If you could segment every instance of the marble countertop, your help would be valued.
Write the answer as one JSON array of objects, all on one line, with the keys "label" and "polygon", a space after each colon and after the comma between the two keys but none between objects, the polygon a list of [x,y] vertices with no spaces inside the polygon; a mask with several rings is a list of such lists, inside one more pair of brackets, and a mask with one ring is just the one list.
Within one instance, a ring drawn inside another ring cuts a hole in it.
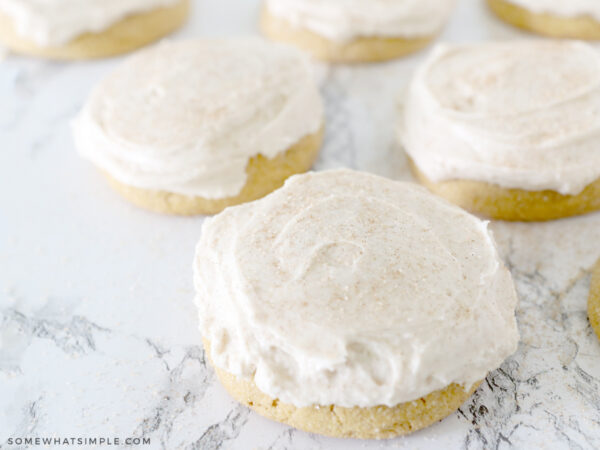
[{"label": "marble countertop", "polygon": [[[134,437],[151,439],[143,448],[238,449],[417,449],[600,448],[600,343],[589,326],[585,312],[591,267],[600,254],[600,214],[542,224],[491,223],[501,251],[514,277],[520,298],[518,313],[522,341],[516,354],[490,375],[472,398],[446,420],[409,437],[377,442],[330,439],[301,432],[263,418],[236,403],[225,392],[205,362],[193,300],[191,261],[203,218],[164,217],[139,210],[119,198],[90,164],[76,156],[68,123],[82,105],[91,87],[122,59],[68,64],[36,61],[9,55],[0,65],[0,448],[14,448],[6,440],[19,437],[90,437],[121,438]],[[370,66],[318,68],[326,101],[327,125],[325,145],[316,169],[349,166],[400,179],[409,179],[404,157],[394,142],[394,99],[402,92],[416,64],[423,59],[423,53],[397,62]],[[256,33],[257,0],[197,0],[191,22],[173,38]],[[442,39],[453,41],[512,39],[525,36],[493,18],[480,0],[462,0]]]}]

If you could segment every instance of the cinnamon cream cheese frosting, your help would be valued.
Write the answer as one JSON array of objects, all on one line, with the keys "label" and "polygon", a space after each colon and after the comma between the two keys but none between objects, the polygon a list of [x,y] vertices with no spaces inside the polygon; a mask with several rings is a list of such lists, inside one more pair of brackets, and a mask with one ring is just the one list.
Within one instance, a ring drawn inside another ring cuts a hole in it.
[{"label": "cinnamon cream cheese frosting", "polygon": [[597,0],[509,0],[510,3],[523,7],[532,12],[540,14],[550,14],[563,17],[574,17],[589,16],[600,21],[600,2]]},{"label": "cinnamon cream cheese frosting", "polygon": [[433,35],[442,27],[454,6],[455,0],[266,0],[266,8],[271,15],[284,19],[296,27],[306,29],[334,41],[348,41],[358,37],[371,36],[412,38]]},{"label": "cinnamon cream cheese frosting", "polygon": [[515,188],[534,191],[551,190],[564,194],[577,194],[600,176],[600,54],[591,46],[581,42],[532,40],[528,41],[458,45],[439,45],[416,74],[410,87],[399,129],[399,136],[407,152],[421,172],[434,182],[456,179],[467,179],[493,183],[505,188]]},{"label": "cinnamon cream cheese frosting", "polygon": [[296,406],[321,405],[354,406],[399,405],[455,383],[470,386],[502,363],[517,348],[518,336],[514,313],[517,300],[511,277],[500,260],[486,223],[413,184],[401,183],[352,170],[336,170],[289,177],[283,188],[258,201],[230,208],[204,223],[201,239],[197,246],[194,267],[201,333],[209,344],[214,365],[236,376],[254,381],[263,393]]},{"label": "cinnamon cream cheese frosting", "polygon": [[158,8],[173,5],[181,0],[0,0],[0,12],[6,14],[13,20],[18,33],[42,46],[51,46],[64,44],[86,32],[100,32],[129,15],[148,11]]},{"label": "cinnamon cream cheese frosting", "polygon": [[131,186],[207,198],[223,198],[239,194],[246,182],[246,166],[251,157],[260,154],[270,158],[286,150],[305,136],[319,130],[323,122],[323,108],[308,60],[298,50],[254,38],[167,42],[135,54],[96,87],[73,126],[75,140],[80,153],[119,181]]}]

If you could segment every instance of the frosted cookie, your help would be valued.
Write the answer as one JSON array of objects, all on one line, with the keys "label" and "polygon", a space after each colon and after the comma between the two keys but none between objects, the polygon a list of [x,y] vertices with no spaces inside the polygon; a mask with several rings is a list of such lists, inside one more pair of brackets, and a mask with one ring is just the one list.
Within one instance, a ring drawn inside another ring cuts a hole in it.
[{"label": "frosted cookie", "polygon": [[133,50],[156,40],[170,33],[181,26],[187,18],[190,0],[0,0],[0,43],[16,53],[53,59],[86,59],[112,56]]},{"label": "frosted cookie", "polygon": [[261,27],[264,34],[274,40],[290,43],[310,52],[317,58],[330,62],[352,63],[378,61],[396,58],[423,48],[434,38],[444,25],[454,5],[455,0],[265,0],[261,20]]},{"label": "frosted cookie", "polygon": [[281,189],[256,202],[231,208],[204,223],[194,262],[196,300],[205,347],[221,381],[233,397],[267,417],[304,430],[337,437],[388,438],[416,431],[449,415],[465,401],[488,372],[498,367],[516,349],[518,338],[515,317],[516,295],[511,277],[500,260],[487,224],[413,183],[402,183],[347,169],[292,176]]},{"label": "frosted cookie", "polygon": [[588,315],[590,323],[599,338],[600,338],[600,260],[598,260],[595,267],[592,272],[592,276],[589,299],[588,300]]},{"label": "frosted cookie", "polygon": [[416,74],[409,89],[399,128],[399,137],[409,157],[416,177],[434,192],[469,210],[495,219],[512,220],[547,220],[586,213],[600,208],[600,116],[596,110],[600,99],[600,53],[587,44],[567,41],[511,41],[513,42],[438,46]]},{"label": "frosted cookie", "polygon": [[253,38],[241,39],[182,41],[174,43],[164,43],[133,55],[95,88],[73,126],[75,142],[79,152],[102,170],[114,188],[133,203],[156,212],[178,214],[212,214],[228,206],[256,199],[279,187],[288,176],[308,170],[315,159],[321,144],[323,121],[323,107],[308,59],[293,48]]},{"label": "frosted cookie", "polygon": [[489,7],[503,20],[515,26],[544,35],[562,38],[589,39],[600,39],[600,2],[596,0],[488,0]]}]

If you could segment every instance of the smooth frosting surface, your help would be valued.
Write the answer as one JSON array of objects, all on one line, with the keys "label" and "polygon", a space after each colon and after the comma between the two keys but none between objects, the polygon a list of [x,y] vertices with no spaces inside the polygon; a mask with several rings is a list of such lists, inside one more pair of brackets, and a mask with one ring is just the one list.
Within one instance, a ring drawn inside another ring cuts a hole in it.
[{"label": "smooth frosting surface", "polygon": [[255,38],[166,42],[132,56],[96,87],[74,124],[74,136],[79,152],[122,183],[137,187],[208,198],[224,198],[239,194],[246,182],[246,166],[251,157],[260,154],[270,158],[287,149],[307,135],[318,131],[323,121],[323,108],[308,59],[295,49]]},{"label": "smooth frosting surface", "polygon": [[511,3],[521,6],[534,13],[545,13],[560,16],[571,17],[590,16],[596,19],[600,20],[600,2],[597,0],[507,0]]},{"label": "smooth frosting surface", "polygon": [[204,223],[201,239],[197,246],[194,267],[201,333],[211,344],[213,363],[234,375],[254,380],[260,390],[273,397],[300,407],[312,404],[368,407],[382,404],[391,406],[418,398],[454,382],[469,385],[483,378],[517,348],[518,336],[514,312],[517,300],[511,277],[499,259],[486,223],[411,183],[400,183],[372,175],[345,169],[291,176],[283,188],[256,202],[230,208]]},{"label": "smooth frosting surface", "polygon": [[577,194],[600,176],[600,54],[588,44],[570,41],[533,40],[462,45],[439,45],[416,74],[410,87],[399,129],[399,136],[407,152],[422,172],[433,181],[460,179],[476,180],[497,184],[503,187],[537,191],[548,189],[565,194]]},{"label": "smooth frosting surface", "polygon": [[100,32],[131,14],[140,13],[161,7],[172,5],[182,0],[0,0],[0,12],[9,15],[15,23],[15,27],[18,33],[42,46],[60,45],[68,42],[86,32]]},{"label": "smooth frosting surface", "polygon": [[455,0],[266,0],[266,6],[270,14],[286,20],[295,26],[306,29],[332,40],[341,41],[351,40],[358,37],[371,36],[398,37],[415,37],[430,36],[438,32],[447,19],[455,3]]}]

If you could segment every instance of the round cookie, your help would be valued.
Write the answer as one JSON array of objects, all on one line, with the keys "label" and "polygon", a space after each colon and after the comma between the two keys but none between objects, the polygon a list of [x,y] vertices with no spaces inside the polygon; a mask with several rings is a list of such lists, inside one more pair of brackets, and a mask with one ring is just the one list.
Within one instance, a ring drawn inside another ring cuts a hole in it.
[{"label": "round cookie", "polygon": [[159,213],[187,215],[216,213],[229,206],[257,199],[280,187],[288,176],[308,170],[316,159],[323,137],[323,107],[308,59],[295,49],[254,38],[241,39],[205,40],[164,43],[134,55],[96,87],[74,124],[73,131],[78,150],[104,173],[113,188],[134,204]]},{"label": "round cookie", "polygon": [[600,260],[599,260],[592,271],[592,275],[589,298],[588,299],[588,315],[590,323],[596,334],[600,339]]},{"label": "round cookie", "polygon": [[234,398],[267,417],[304,430],[337,437],[384,439],[413,432],[448,416],[466,400],[489,371],[496,369],[516,348],[518,339],[515,317],[516,295],[510,275],[500,260],[487,224],[412,183],[400,183],[376,176],[344,169],[291,176],[282,188],[255,202],[233,207],[204,222],[193,265],[196,301],[206,353],[222,383]]},{"label": "round cookie", "polygon": [[[391,407],[383,405],[371,407],[341,407],[333,405],[298,407],[291,404],[284,403],[265,394],[251,381],[239,378],[213,365],[219,380],[231,396],[239,402],[249,407],[263,416],[275,421],[283,423],[304,431],[339,438],[374,439],[385,439],[409,434],[429,426],[447,417],[455,411],[473,394],[480,384],[479,381],[466,390],[463,386],[453,384],[420,398]],[[210,344],[205,342],[204,347],[210,361]]]},{"label": "round cookie", "polygon": [[[410,167],[416,178],[433,192],[470,211],[490,218],[502,220],[541,221],[588,213],[600,209],[600,119],[594,112],[600,97],[600,53],[586,43],[567,41],[522,41],[515,43],[488,43],[464,45],[439,45],[416,74],[410,87],[398,129],[399,139],[408,155]],[[539,74],[553,72],[553,77],[544,77]]]},{"label": "round cookie", "polygon": [[[273,40],[289,43],[305,50],[320,60],[336,63],[352,63],[375,62],[397,58],[424,48],[435,38],[443,24],[453,4],[453,0],[442,0],[438,6],[435,18],[424,19],[423,9],[427,9],[431,16],[433,2],[428,0],[426,5],[414,2],[406,9],[399,11],[392,9],[389,2],[384,5],[361,2],[346,2],[342,4],[329,0],[318,2],[310,0],[266,0],[262,9],[260,24],[263,34]],[[385,7],[384,13],[377,16],[378,9]],[[352,29],[357,24],[362,25],[356,29]],[[314,15],[310,16],[311,8]]]},{"label": "round cookie", "polygon": [[[595,40],[600,39],[600,20],[590,14],[583,9],[580,14],[571,14],[567,16],[563,16],[549,12],[534,12],[514,1],[506,0],[487,0],[489,6],[496,15],[506,22],[517,27],[540,34],[552,37]],[[568,6],[569,2],[558,2],[553,0],[544,2],[548,8]],[[598,5],[593,5],[592,0],[587,3],[600,12]]]},{"label": "round cookie", "polygon": [[108,57],[132,51],[164,37],[180,27],[187,18],[191,0],[180,0],[172,5],[156,8],[152,10],[130,15],[111,25],[107,28],[97,32],[85,32],[64,43],[44,45],[20,34],[15,27],[13,20],[10,16],[0,10],[0,43],[10,50],[20,54],[58,60],[78,60]]}]

